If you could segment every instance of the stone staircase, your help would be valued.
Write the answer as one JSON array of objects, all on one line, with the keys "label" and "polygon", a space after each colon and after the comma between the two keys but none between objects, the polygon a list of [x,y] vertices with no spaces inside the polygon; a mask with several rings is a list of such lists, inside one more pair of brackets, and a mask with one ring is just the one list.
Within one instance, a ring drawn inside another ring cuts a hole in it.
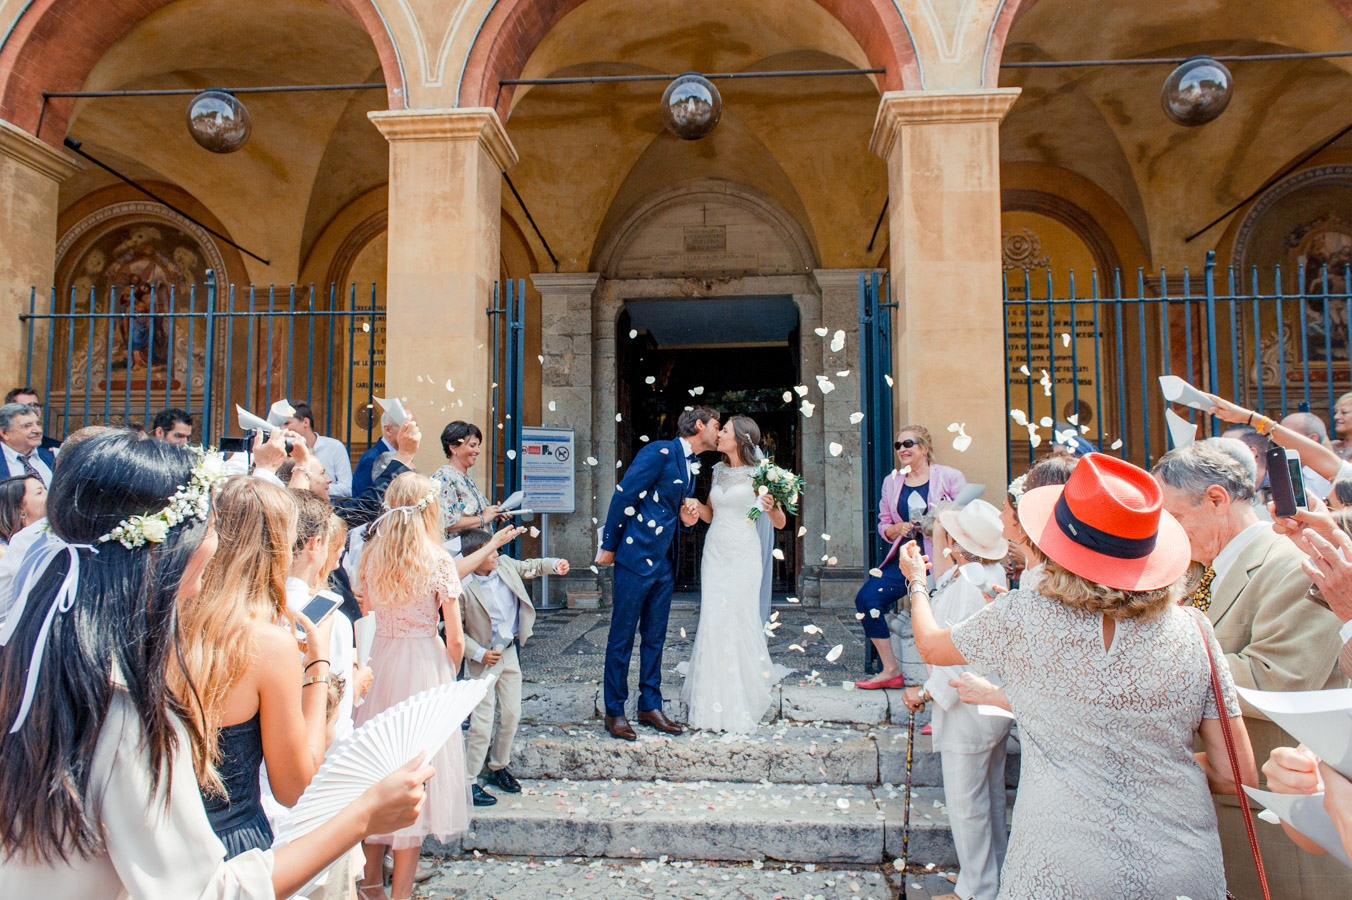
[{"label": "stone staircase", "polygon": [[[598,685],[590,683],[525,684],[522,721],[511,767],[525,789],[518,797],[497,792],[497,806],[473,809],[472,829],[459,846],[439,848],[445,853],[477,851],[494,856],[568,857],[734,861],[770,860],[806,864],[883,865],[901,856],[908,714],[897,691],[844,690],[841,686],[790,681],[776,690],[774,703],[760,731],[750,736],[691,731],[673,738],[639,726],[640,740],[631,743],[610,738],[602,728]],[[939,758],[919,729],[928,715],[917,716],[909,856],[912,865],[953,867],[956,861],[943,802]],[[686,716],[676,686],[667,686],[666,713],[681,722]],[[1010,740],[1007,782],[1013,789],[1019,768],[1018,741]]]}]

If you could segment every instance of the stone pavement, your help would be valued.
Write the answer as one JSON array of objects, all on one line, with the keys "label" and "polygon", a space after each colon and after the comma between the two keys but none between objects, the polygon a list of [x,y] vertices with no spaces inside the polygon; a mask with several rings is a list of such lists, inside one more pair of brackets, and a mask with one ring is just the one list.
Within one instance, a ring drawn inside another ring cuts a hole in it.
[{"label": "stone pavement", "polygon": [[580,857],[496,857],[482,856],[451,860],[425,859],[426,863],[438,866],[438,874],[415,891],[415,896],[432,900],[536,900],[543,897],[569,896],[575,900],[598,898],[643,897],[655,900],[683,900],[687,898],[725,898],[743,900],[893,900],[904,887],[906,900],[923,900],[950,892],[953,886],[937,872],[902,876],[890,866],[848,867],[748,864],[740,865],[674,861],[664,857],[640,860],[590,860]]}]

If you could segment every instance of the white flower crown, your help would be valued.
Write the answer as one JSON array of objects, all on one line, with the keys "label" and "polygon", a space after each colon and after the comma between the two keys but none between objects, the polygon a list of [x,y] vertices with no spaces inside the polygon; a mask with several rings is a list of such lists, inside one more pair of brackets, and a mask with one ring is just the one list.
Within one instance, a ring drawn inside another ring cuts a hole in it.
[{"label": "white flower crown", "polygon": [[409,506],[391,507],[383,503],[387,512],[406,511],[413,513],[421,512],[433,503],[437,501],[439,494],[438,488],[434,485],[425,496],[421,498],[418,502]]},{"label": "white flower crown", "polygon": [[153,514],[134,516],[124,520],[108,533],[97,539],[95,545],[115,541],[130,549],[135,549],[147,543],[160,543],[165,540],[170,529],[190,518],[205,520],[209,514],[212,487],[226,476],[223,456],[218,452],[194,451],[199,456],[187,485],[179,487],[165,508]]},{"label": "white flower crown", "polygon": [[1009,483],[1007,492],[1013,499],[1014,504],[1017,504],[1026,489],[1025,485],[1027,476],[1026,472],[1025,474],[1019,476]]}]

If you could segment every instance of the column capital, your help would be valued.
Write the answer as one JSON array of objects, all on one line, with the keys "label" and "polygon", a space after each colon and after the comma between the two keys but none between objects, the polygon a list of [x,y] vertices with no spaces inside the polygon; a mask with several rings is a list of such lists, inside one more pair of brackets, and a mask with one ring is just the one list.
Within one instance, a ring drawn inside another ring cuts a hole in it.
[{"label": "column capital", "polygon": [[379,110],[368,113],[368,117],[390,143],[409,141],[478,141],[503,172],[518,162],[518,155],[496,111],[491,108],[429,108],[401,110]]},{"label": "column capital", "polygon": [[879,268],[871,268],[849,269],[814,269],[813,274],[819,286],[824,289],[833,288],[856,288],[859,275],[885,274],[887,270]]},{"label": "column capital", "polygon": [[540,294],[592,293],[602,275],[596,272],[559,272],[557,273],[534,273],[529,276],[531,283]]},{"label": "column capital", "polygon": [[49,177],[59,183],[82,168],[81,164],[67,154],[32,135],[10,122],[0,119],[0,156],[8,157],[33,170]]},{"label": "column capital", "polygon": [[970,123],[988,122],[999,124],[1021,92],[1021,88],[996,88],[983,90],[892,91],[884,93],[880,101],[870,145],[871,152],[886,159],[891,152],[901,127],[911,125]]}]

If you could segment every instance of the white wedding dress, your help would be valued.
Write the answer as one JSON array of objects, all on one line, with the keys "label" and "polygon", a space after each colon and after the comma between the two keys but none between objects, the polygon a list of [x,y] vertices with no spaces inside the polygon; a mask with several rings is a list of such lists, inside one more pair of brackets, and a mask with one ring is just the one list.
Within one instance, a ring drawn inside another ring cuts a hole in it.
[{"label": "white wedding dress", "polygon": [[688,707],[688,724],[699,729],[746,733],[753,732],[772,703],[772,686],[793,670],[771,663],[760,611],[760,590],[763,571],[762,547],[756,524],[747,520],[747,513],[757,502],[751,483],[752,467],[728,467],[719,462],[714,468],[709,500],[714,514],[705,539],[701,571],[702,593],[698,628],[690,662],[677,666],[687,678],[681,695]]}]

